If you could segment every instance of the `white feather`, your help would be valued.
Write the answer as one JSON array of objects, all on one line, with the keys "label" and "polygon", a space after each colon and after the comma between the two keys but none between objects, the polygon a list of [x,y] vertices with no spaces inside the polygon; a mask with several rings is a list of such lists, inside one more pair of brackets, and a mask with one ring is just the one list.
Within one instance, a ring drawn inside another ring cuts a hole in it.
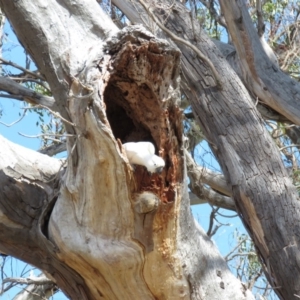
[{"label": "white feather", "polygon": [[146,167],[148,171],[152,173],[161,171],[161,170],[165,165],[165,163],[163,159],[155,154],[155,148],[153,144],[149,142],[130,142],[123,144],[123,146],[127,155],[127,157],[130,163],[133,164],[141,165]]}]

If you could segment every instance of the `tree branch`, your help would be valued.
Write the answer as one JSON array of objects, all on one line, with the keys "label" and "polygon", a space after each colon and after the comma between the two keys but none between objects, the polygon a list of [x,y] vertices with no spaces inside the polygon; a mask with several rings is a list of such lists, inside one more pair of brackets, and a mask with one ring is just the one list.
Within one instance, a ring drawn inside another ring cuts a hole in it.
[{"label": "tree branch", "polygon": [[45,154],[49,156],[53,156],[57,154],[62,152],[67,151],[67,149],[66,142],[62,142],[60,143],[56,143],[51,145],[38,150],[39,153]]},{"label": "tree branch", "polygon": [[0,90],[2,90],[6,92],[16,96],[16,100],[17,98],[19,101],[21,96],[23,100],[35,105],[39,105],[38,104],[53,108],[55,105],[55,100],[52,98],[41,94],[31,90],[17,83],[13,80],[7,77],[0,77]]},{"label": "tree branch", "polygon": [[51,280],[46,277],[43,273],[36,277],[32,278],[31,276],[27,278],[7,278],[3,281],[8,282],[12,282],[23,285],[26,284],[27,286],[20,292],[15,296],[13,300],[33,300],[48,299],[54,295],[57,291],[58,289],[57,285]]},{"label": "tree branch", "polygon": [[25,284],[30,285],[28,284],[42,285],[50,283],[52,283],[54,282],[46,277],[37,277],[33,279],[33,278],[14,277],[8,277],[3,280],[3,283],[14,283]]},{"label": "tree branch", "polygon": [[[193,195],[190,199],[192,205],[207,202],[213,205],[227,209],[235,211],[236,209],[235,204],[232,198],[221,194],[213,190],[212,188],[224,194],[231,196],[230,188],[227,185],[223,175],[218,173],[215,173],[202,167],[197,166],[189,153],[185,149],[185,154],[188,171],[189,179],[190,177],[190,184],[189,186],[193,194],[199,198],[195,198]],[[205,187],[204,184],[210,185],[211,189]],[[205,201],[201,200],[205,198]]]},{"label": "tree branch", "polygon": [[1,64],[10,65],[30,75],[35,78],[37,78],[43,81],[45,81],[45,78],[36,72],[33,72],[13,62],[5,60],[6,59],[0,58],[0,61],[3,63]]},{"label": "tree branch", "polygon": [[228,185],[225,179],[224,175],[212,171],[204,167],[198,166],[194,161],[190,154],[187,150],[185,150],[186,164],[187,162],[188,171],[192,173],[195,180],[200,183],[207,184],[212,188],[217,191],[221,193],[230,197],[231,197],[232,194],[230,185]]},{"label": "tree branch", "polygon": [[209,58],[204,55],[198,48],[188,41],[179,37],[163,25],[160,21],[146,4],[143,0],[139,0],[139,1],[142,5],[144,8],[155,22],[165,33],[171,37],[171,39],[185,45],[186,46],[195,52],[199,58],[205,62],[209,67],[212,72],[216,82],[216,84],[221,90],[222,86],[222,81],[215,67]]},{"label": "tree branch", "polygon": [[290,77],[280,70],[278,66],[269,59],[268,52],[273,50],[266,48],[267,44],[264,39],[260,40],[258,35],[254,27],[244,0],[220,0],[221,7],[227,22],[228,28],[237,52],[240,59],[243,77],[243,81],[251,93],[255,94],[259,99],[294,123],[300,125],[300,110],[299,106],[300,98],[300,83]]}]

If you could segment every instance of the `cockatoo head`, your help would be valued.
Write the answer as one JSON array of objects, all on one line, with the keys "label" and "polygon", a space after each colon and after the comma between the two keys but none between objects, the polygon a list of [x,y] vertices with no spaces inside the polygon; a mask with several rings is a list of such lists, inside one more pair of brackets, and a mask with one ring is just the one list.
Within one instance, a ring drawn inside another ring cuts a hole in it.
[{"label": "cockatoo head", "polygon": [[148,157],[149,158],[145,160],[145,167],[147,168],[148,172],[153,173],[161,173],[165,165],[165,164],[164,160],[160,157],[155,155],[152,155]]}]

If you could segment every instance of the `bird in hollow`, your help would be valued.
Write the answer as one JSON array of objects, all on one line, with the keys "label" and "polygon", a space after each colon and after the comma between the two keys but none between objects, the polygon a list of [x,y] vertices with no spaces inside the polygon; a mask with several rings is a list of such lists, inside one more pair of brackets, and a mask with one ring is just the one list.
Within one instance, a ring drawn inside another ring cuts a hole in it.
[{"label": "bird in hollow", "polygon": [[155,154],[155,149],[154,145],[150,142],[129,142],[124,144],[123,145],[128,159],[131,164],[135,164],[145,166],[150,173],[160,173],[164,167],[165,163],[163,159]]}]

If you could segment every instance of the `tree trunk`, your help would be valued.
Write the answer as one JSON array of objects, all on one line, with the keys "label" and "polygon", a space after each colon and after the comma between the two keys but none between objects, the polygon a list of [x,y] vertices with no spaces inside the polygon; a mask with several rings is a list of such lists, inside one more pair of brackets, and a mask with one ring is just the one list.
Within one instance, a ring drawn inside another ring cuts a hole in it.
[{"label": "tree trunk", "polygon": [[[163,40],[159,40],[139,26],[131,27],[119,32],[94,1],[48,1],[38,0],[0,1],[1,6],[7,15],[24,47],[30,52],[41,72],[49,82],[55,101],[53,108],[61,114],[68,134],[68,157],[66,170],[60,174],[65,167],[57,160],[32,152],[28,152],[29,161],[19,161],[18,147],[3,142],[7,147],[1,148],[1,184],[0,195],[1,221],[0,250],[29,262],[45,271],[71,299],[253,299],[251,293],[230,273],[226,264],[213,244],[195,222],[190,212],[186,181],[186,174],[182,143],[182,125],[181,112],[177,105],[179,97],[179,70],[180,52]],[[134,168],[129,164],[121,143],[140,140],[149,141],[155,144],[157,153],[165,160],[166,166],[161,174],[149,174],[141,165]],[[14,203],[10,210],[6,208],[9,202]],[[19,234],[21,242],[15,238],[14,234]],[[21,207],[17,213],[13,207]]]},{"label": "tree trunk", "polygon": [[[183,90],[191,102],[194,113],[198,120],[204,133],[221,165],[223,172],[232,187],[232,191],[238,211],[255,244],[264,267],[266,276],[278,295],[282,299],[296,299],[300,294],[300,269],[298,265],[290,262],[298,261],[299,251],[299,226],[295,225],[299,219],[300,207],[297,192],[288,176],[281,159],[280,154],[264,125],[245,87],[212,42],[200,28],[197,22],[191,23],[191,18],[188,10],[181,4],[177,2],[172,5],[166,3],[166,8],[162,5],[154,11],[156,15],[167,28],[199,48],[204,56],[210,60],[218,71],[221,79],[221,88],[218,88],[215,76],[204,60],[198,58],[191,48],[175,40],[182,53],[182,84]],[[255,88],[250,89],[260,97],[269,97],[269,104],[273,103],[272,107],[278,110],[291,120],[299,124],[299,116],[295,107],[299,110],[292,96],[284,96],[289,98],[282,104],[279,100],[275,90],[281,87],[278,82],[285,83],[284,87],[292,86],[291,94],[296,94],[300,84],[290,79],[286,82],[287,76],[276,68],[273,72],[277,81],[271,84],[275,93],[269,93],[270,89],[266,90],[267,94],[259,93]],[[265,63],[270,66],[264,70],[268,72],[272,72],[272,65],[264,53],[260,56],[265,58]],[[263,73],[259,59],[251,62]],[[231,6],[234,1],[222,1],[223,6]],[[228,25],[237,23],[228,17],[227,21]],[[119,0],[115,0],[122,11],[123,7]],[[254,39],[253,43],[260,43],[258,39]],[[134,10],[130,10],[131,16],[134,16]],[[247,72],[248,80],[253,79]],[[239,0],[240,8],[244,5]],[[255,86],[262,92],[263,88]],[[162,16],[169,16],[163,20]],[[239,56],[244,63],[242,55]],[[249,45],[244,43],[248,49]]]}]

